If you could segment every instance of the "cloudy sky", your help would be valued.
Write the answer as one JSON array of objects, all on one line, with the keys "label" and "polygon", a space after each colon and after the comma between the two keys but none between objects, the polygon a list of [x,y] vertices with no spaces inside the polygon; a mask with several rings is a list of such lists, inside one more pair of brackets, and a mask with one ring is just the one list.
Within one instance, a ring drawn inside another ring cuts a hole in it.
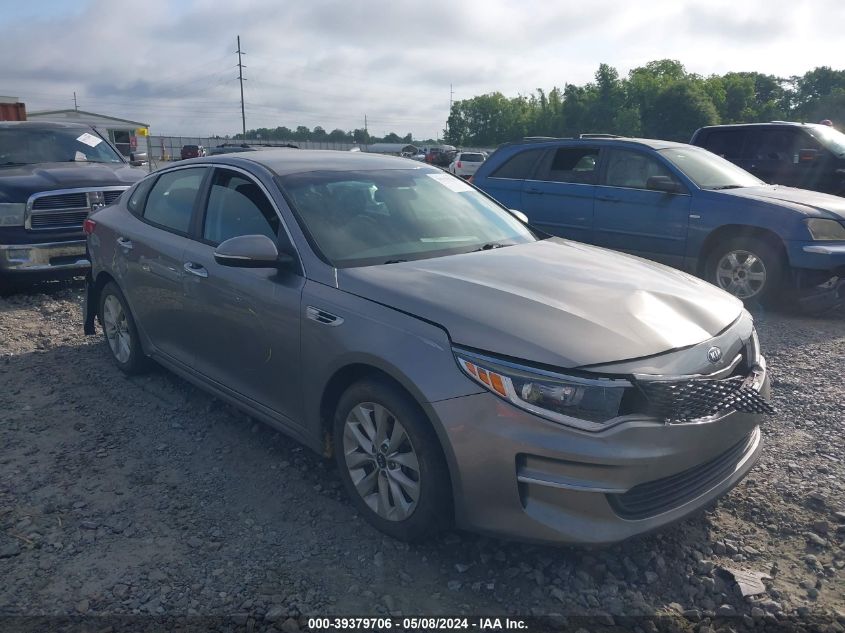
[{"label": "cloudy sky", "polygon": [[452,84],[455,100],[497,90],[509,96],[591,80],[600,62],[610,63],[622,74],[653,59],[678,58],[689,70],[703,75],[749,69],[788,77],[821,65],[845,68],[841,31],[845,18],[845,3],[840,0],[642,0],[636,3],[619,0],[229,0],[0,0],[0,94],[20,97],[30,110],[71,108],[76,90],[80,109],[151,123],[153,134],[211,135],[237,133],[241,125],[235,49],[239,33],[244,51],[247,128],[306,125],[349,130],[363,125],[365,113],[371,134],[412,132],[415,138],[436,137],[445,126]]}]

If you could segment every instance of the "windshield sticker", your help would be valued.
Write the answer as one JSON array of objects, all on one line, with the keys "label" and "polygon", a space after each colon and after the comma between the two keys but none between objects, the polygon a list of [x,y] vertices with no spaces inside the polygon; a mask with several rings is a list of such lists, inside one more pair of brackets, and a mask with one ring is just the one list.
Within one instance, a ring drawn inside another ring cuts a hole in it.
[{"label": "windshield sticker", "polygon": [[426,174],[431,178],[455,192],[461,193],[474,190],[467,183],[460,179],[444,173],[440,174]]},{"label": "windshield sticker", "polygon": [[102,142],[102,139],[96,136],[86,132],[75,139],[78,141],[87,145],[91,147],[95,147]]}]

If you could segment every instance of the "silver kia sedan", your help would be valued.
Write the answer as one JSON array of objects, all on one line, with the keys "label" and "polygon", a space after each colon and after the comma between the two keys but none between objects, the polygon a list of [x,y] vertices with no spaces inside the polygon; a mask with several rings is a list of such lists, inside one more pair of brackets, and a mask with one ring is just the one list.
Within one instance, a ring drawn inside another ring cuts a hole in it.
[{"label": "silver kia sedan", "polygon": [[760,455],[762,416],[772,413],[767,374],[752,319],[739,300],[687,274],[635,257],[544,235],[461,179],[433,167],[373,154],[288,149],[193,159],[152,174],[127,191],[118,202],[93,214],[85,225],[92,267],[87,286],[85,332],[93,335],[97,317],[116,365],[129,375],[144,370],[152,360],[337,462],[339,475],[358,511],[377,528],[398,539],[418,540],[449,526],[540,542],[612,543],[663,526],[708,505],[742,479]]}]

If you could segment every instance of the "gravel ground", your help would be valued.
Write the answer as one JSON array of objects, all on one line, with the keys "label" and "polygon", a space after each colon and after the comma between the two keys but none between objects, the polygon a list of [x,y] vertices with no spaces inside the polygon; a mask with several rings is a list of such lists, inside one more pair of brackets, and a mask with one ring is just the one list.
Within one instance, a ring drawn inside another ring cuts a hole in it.
[{"label": "gravel ground", "polygon": [[[777,414],[766,423],[764,456],[747,479],[712,509],[660,533],[602,550],[538,547],[453,531],[428,544],[409,546],[382,536],[356,515],[329,464],[295,442],[254,421],[161,369],[139,378],[126,378],[113,366],[102,338],[82,335],[80,283],[46,285],[0,300],[0,615],[176,615],[225,616],[246,629],[296,631],[311,614],[467,614],[592,616],[592,623],[611,625],[634,615],[640,631],[648,633],[669,614],[676,629],[705,632],[820,619],[822,631],[845,631],[845,385],[845,310],[818,319],[775,314],[757,314],[759,335],[771,369]],[[761,572],[771,577],[764,593],[746,599],[718,571],[724,566]]]}]

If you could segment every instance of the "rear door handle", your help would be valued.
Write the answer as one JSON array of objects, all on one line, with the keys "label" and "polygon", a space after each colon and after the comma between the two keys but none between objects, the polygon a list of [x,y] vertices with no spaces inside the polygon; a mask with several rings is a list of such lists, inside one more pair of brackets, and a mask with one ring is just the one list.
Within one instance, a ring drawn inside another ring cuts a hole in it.
[{"label": "rear door handle", "polygon": [[126,238],[122,237],[118,237],[116,241],[117,241],[118,245],[130,251],[133,247],[132,241]]},{"label": "rear door handle", "polygon": [[544,192],[541,190],[537,188],[533,187],[526,189],[526,193],[538,195],[542,195]]},{"label": "rear door handle", "polygon": [[616,203],[617,202],[621,202],[621,198],[613,196],[597,196],[597,199],[603,201]]},{"label": "rear door handle", "polygon": [[193,262],[185,262],[183,266],[184,270],[189,273],[196,276],[203,278],[208,278],[208,273],[207,269],[200,265]]}]

